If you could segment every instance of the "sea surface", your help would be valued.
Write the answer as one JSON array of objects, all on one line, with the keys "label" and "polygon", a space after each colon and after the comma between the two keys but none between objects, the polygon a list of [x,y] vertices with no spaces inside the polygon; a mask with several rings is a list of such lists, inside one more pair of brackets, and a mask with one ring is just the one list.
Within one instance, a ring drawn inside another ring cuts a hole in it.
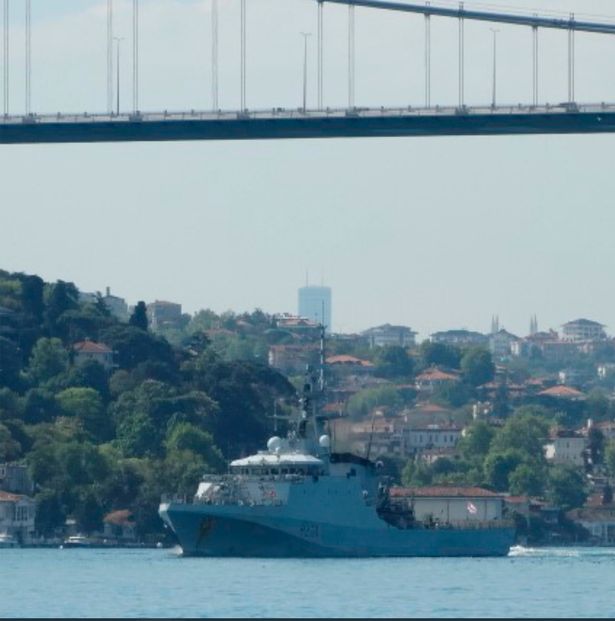
[{"label": "sea surface", "polygon": [[615,548],[513,548],[510,557],[495,559],[279,560],[180,558],[175,550],[156,550],[0,549],[0,617],[322,617],[615,617]]}]

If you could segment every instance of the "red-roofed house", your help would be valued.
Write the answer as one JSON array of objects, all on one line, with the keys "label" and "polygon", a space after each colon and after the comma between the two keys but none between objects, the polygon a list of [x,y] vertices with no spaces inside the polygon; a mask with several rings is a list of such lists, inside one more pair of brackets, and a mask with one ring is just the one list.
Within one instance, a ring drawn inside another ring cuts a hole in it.
[{"label": "red-roofed house", "polygon": [[107,370],[112,370],[115,366],[113,359],[113,351],[107,345],[88,340],[73,344],[74,359],[74,363],[78,366],[88,361],[94,361],[99,363]]},{"label": "red-roofed house", "polygon": [[449,385],[454,384],[460,381],[459,376],[451,372],[446,372],[441,370],[436,367],[432,367],[424,371],[415,377],[415,381],[417,390],[422,391],[432,392],[437,388]]},{"label": "red-roofed house", "polygon": [[326,363],[330,369],[339,374],[346,375],[361,375],[374,373],[375,365],[369,361],[358,358],[348,355],[336,355],[327,358]]},{"label": "red-roofed house", "polygon": [[538,393],[538,396],[549,397],[559,399],[573,400],[577,401],[586,399],[584,393],[572,387],[563,385],[558,385],[546,389]]}]

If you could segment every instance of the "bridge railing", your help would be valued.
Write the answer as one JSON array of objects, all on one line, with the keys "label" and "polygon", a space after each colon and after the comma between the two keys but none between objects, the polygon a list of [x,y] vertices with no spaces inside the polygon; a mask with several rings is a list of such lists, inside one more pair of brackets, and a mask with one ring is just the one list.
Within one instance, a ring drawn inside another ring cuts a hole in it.
[{"label": "bridge railing", "polygon": [[450,116],[464,114],[470,115],[555,114],[575,112],[586,113],[615,112],[615,104],[603,102],[594,104],[556,103],[557,104],[529,105],[522,104],[493,106],[485,105],[474,106],[394,107],[369,107],[310,109],[276,108],[239,111],[226,110],[212,111],[156,111],[131,114],[86,113],[11,115],[0,116],[0,126],[28,124],[115,123],[198,121],[280,119],[316,119],[321,118],[352,117],[372,118],[382,116]]}]

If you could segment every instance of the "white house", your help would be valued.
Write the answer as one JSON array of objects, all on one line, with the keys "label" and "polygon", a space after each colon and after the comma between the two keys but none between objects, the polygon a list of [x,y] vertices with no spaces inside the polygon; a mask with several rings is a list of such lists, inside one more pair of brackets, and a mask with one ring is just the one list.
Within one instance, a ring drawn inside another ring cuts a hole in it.
[{"label": "white house", "polygon": [[504,496],[481,488],[469,487],[420,487],[418,488],[391,488],[391,496],[399,498],[405,498],[410,506],[414,509],[415,519],[423,521],[434,521],[442,524],[464,522],[484,522],[502,520],[504,507]]},{"label": "white house", "polygon": [[551,435],[550,442],[544,446],[545,454],[547,460],[555,464],[565,464],[577,466],[583,466],[585,450],[587,445],[587,439],[582,435],[572,431],[562,430],[558,430]]},{"label": "white house", "polygon": [[0,533],[5,533],[13,537],[22,544],[27,544],[32,542],[35,536],[35,527],[36,505],[34,500],[26,496],[18,495],[0,491]]},{"label": "white house", "polygon": [[406,453],[411,453],[422,449],[445,448],[454,448],[457,444],[461,436],[462,431],[459,427],[448,425],[434,425],[436,424],[419,427],[406,427],[402,428],[402,433]]}]

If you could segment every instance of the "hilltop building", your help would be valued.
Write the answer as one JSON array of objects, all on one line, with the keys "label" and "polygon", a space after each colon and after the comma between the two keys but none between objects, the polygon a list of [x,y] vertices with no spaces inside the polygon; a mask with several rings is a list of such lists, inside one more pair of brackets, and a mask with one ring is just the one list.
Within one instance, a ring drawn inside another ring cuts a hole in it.
[{"label": "hilltop building", "polygon": [[563,325],[563,334],[565,339],[573,341],[602,340],[606,338],[606,335],[604,331],[605,326],[597,322],[581,318],[567,323]]},{"label": "hilltop building", "polygon": [[94,361],[100,364],[108,371],[116,367],[113,358],[114,354],[113,350],[103,343],[98,343],[88,340],[73,344],[74,360],[74,364],[78,366],[88,361]]},{"label": "hilltop building", "polygon": [[450,330],[437,332],[430,335],[430,340],[435,343],[457,346],[479,346],[487,343],[487,337],[481,333],[464,329],[457,330]]},{"label": "hilltop building", "polygon": [[330,287],[322,286],[306,286],[298,289],[298,315],[318,324],[323,324],[327,332],[331,332],[332,320],[332,291]]},{"label": "hilltop building", "polygon": [[182,321],[182,308],[181,304],[158,300],[147,305],[147,314],[150,328],[155,332],[165,328],[180,328]]},{"label": "hilltop building", "polygon": [[111,290],[110,287],[106,287],[106,292],[102,299],[102,300],[112,315],[121,321],[126,321],[129,319],[128,306],[124,298],[119,297],[111,294]]},{"label": "hilltop building", "polygon": [[410,327],[397,325],[387,324],[371,328],[362,332],[362,336],[367,338],[369,342],[370,348],[389,346],[411,347],[415,345],[416,332],[412,331]]}]

